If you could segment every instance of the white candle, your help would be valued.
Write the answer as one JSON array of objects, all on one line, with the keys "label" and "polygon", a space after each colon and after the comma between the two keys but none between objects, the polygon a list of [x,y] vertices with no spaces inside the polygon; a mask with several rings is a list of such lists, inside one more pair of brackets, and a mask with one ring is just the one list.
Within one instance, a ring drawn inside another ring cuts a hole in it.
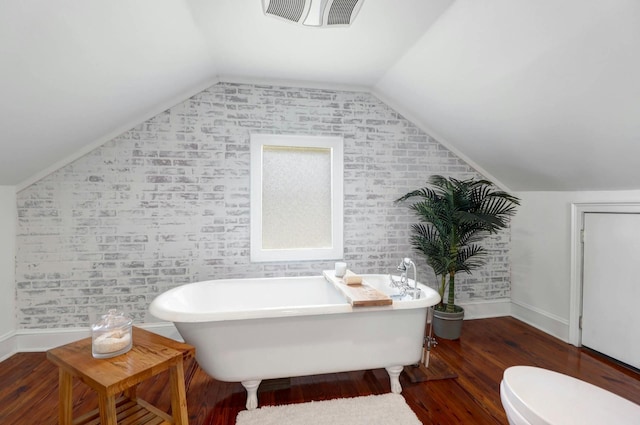
[{"label": "white candle", "polygon": [[347,264],[344,262],[336,262],[335,265],[335,276],[340,278],[344,276],[346,273],[347,268]]}]

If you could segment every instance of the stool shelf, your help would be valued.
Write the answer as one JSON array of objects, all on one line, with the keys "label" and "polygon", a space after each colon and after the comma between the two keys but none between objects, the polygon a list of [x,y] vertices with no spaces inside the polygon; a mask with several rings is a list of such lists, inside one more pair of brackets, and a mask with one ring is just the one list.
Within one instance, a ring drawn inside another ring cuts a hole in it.
[{"label": "stool shelf", "polygon": [[[166,425],[174,423],[173,418],[153,406],[142,400],[135,401],[123,396],[115,400],[117,420],[119,425],[137,425],[141,424],[148,425]],[[73,422],[74,425],[100,425],[100,413],[98,407],[92,411],[75,419]]]}]

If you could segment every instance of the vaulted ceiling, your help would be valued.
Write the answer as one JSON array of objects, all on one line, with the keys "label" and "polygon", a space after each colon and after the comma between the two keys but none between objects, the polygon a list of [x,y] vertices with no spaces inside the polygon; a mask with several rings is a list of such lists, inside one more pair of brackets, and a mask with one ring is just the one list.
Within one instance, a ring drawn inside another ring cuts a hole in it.
[{"label": "vaulted ceiling", "polygon": [[481,170],[511,190],[603,190],[640,189],[640,3],[636,0],[366,0],[354,24],[348,28],[308,28],[263,16],[261,0],[1,0],[0,11],[0,185],[24,185],[75,157],[218,81],[291,82],[304,85],[370,90]]}]

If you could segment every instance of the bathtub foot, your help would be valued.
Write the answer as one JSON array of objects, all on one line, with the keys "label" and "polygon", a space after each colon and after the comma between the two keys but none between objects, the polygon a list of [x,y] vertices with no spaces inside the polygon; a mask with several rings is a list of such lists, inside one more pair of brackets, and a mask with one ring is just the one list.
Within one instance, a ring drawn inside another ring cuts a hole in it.
[{"label": "bathtub foot", "polygon": [[399,381],[399,377],[404,368],[403,366],[391,366],[386,368],[390,378],[391,390],[392,393],[398,394],[402,392],[402,388]]},{"label": "bathtub foot", "polygon": [[258,404],[257,394],[257,390],[262,380],[249,380],[247,381],[242,381],[241,383],[246,390],[247,394],[246,409],[249,410],[253,410],[257,408]]}]

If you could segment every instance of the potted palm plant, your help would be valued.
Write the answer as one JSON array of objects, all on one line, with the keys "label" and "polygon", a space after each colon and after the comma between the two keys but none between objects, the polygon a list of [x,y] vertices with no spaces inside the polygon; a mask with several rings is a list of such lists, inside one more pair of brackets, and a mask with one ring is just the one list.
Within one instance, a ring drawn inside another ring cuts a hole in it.
[{"label": "potted palm plant", "polygon": [[436,335],[446,339],[457,339],[460,335],[465,309],[455,304],[455,275],[462,271],[469,273],[485,264],[486,249],[479,244],[485,237],[506,227],[519,202],[518,198],[496,188],[491,181],[480,179],[458,180],[437,175],[432,175],[426,187],[408,193],[395,201],[417,200],[409,205],[420,221],[412,225],[411,245],[425,257],[427,263],[441,279],[438,289],[443,301],[435,307],[433,328]]}]

